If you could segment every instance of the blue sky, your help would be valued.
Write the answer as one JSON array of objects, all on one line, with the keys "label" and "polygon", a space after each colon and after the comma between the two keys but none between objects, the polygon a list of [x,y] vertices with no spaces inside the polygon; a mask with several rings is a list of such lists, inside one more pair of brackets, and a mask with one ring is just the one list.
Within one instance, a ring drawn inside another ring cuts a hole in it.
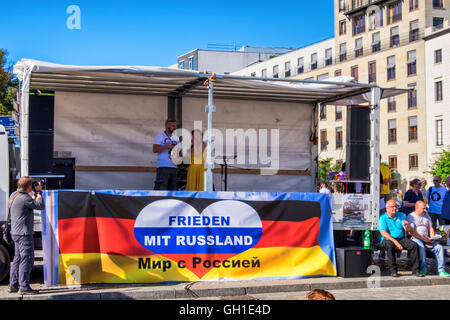
[{"label": "blue sky", "polygon": [[[89,65],[134,65],[167,66],[176,63],[177,56],[196,48],[207,48],[208,44],[234,44],[264,46],[301,47],[333,36],[333,1],[327,0],[306,1],[302,0],[293,1],[289,0],[272,1],[260,0],[197,1],[105,0],[15,0],[1,0],[0,48],[8,50],[10,62],[14,63],[22,58],[29,58],[64,64]],[[70,5],[78,5],[81,10],[81,30],[71,30],[67,28],[66,22],[70,15],[65,12]]]}]

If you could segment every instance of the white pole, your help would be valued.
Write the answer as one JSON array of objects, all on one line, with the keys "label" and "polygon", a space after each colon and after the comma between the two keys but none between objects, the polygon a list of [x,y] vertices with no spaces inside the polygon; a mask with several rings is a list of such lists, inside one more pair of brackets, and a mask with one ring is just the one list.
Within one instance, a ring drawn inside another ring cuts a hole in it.
[{"label": "white pole", "polygon": [[26,65],[24,75],[22,88],[21,92],[20,107],[20,146],[21,168],[21,176],[29,176],[29,93],[31,73],[31,68]]},{"label": "white pole", "polygon": [[371,89],[371,155],[370,178],[370,186],[372,217],[372,224],[371,229],[374,230],[378,228],[379,211],[380,193],[380,108],[381,90],[378,86]]},{"label": "white pole", "polygon": [[208,104],[205,109],[206,112],[208,112],[208,118],[207,141],[207,156],[205,164],[206,171],[204,179],[205,179],[204,184],[204,191],[213,191],[213,175],[212,170],[214,166],[212,159],[212,139],[213,141],[212,132],[213,112],[215,112],[215,107],[213,104],[213,90],[214,86],[213,81],[209,81]]}]

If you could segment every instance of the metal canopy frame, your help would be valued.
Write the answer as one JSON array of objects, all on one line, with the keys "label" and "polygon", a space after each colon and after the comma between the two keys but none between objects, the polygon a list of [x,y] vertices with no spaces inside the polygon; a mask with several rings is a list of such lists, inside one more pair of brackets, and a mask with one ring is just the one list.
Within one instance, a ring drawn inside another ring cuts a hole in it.
[{"label": "metal canopy frame", "polygon": [[[60,91],[155,95],[173,97],[191,97],[208,98],[208,104],[205,110],[208,114],[208,128],[212,128],[213,115],[215,108],[212,98],[226,99],[274,101],[310,104],[313,109],[328,104],[340,104],[343,100],[358,96],[365,96],[359,100],[372,105],[371,112],[372,129],[371,140],[371,194],[374,195],[372,208],[373,214],[378,215],[379,181],[379,125],[380,111],[379,104],[381,99],[408,92],[410,90],[396,89],[384,89],[372,84],[364,84],[353,82],[304,80],[287,78],[266,78],[216,74],[209,72],[186,71],[175,69],[152,67],[107,67],[67,66],[32,60],[24,59],[17,63],[14,69],[20,81],[21,160],[21,175],[25,176],[29,174],[28,157],[29,140],[28,136],[29,118],[29,89]],[[212,191],[212,161],[211,148],[207,148],[207,155],[205,181],[205,191]],[[208,135],[208,145],[211,145],[213,137]]]}]

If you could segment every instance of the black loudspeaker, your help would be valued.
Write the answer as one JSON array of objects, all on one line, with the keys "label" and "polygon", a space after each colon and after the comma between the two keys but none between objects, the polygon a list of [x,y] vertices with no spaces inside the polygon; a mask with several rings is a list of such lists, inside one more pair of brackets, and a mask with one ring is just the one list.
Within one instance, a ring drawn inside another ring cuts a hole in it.
[{"label": "black loudspeaker", "polygon": [[52,166],[52,175],[64,175],[64,178],[49,178],[47,179],[46,188],[48,190],[70,189],[69,190],[75,189],[75,158],[54,158]]},{"label": "black loudspeaker", "polygon": [[369,170],[370,166],[370,131],[371,127],[370,118],[370,108],[357,106],[358,107],[349,106],[347,109],[347,134],[346,139],[347,143],[346,156],[346,172],[348,180],[370,181],[370,174]]},{"label": "black loudspeaker", "polygon": [[51,173],[53,160],[53,148],[54,116],[54,94],[47,92],[43,92],[42,94],[34,93],[29,95],[29,175],[46,175]]},{"label": "black loudspeaker", "polygon": [[29,99],[29,128],[30,132],[53,133],[54,129],[54,95],[46,95],[30,94]]},{"label": "black loudspeaker", "polygon": [[29,136],[29,175],[46,175],[51,173],[53,154],[53,134],[43,133],[38,133],[32,132]]},{"label": "black loudspeaker", "polygon": [[367,277],[371,274],[367,273],[367,269],[372,263],[372,250],[366,250],[361,247],[347,247],[345,248],[336,248],[337,268],[339,278],[340,277],[348,278],[351,277]]}]

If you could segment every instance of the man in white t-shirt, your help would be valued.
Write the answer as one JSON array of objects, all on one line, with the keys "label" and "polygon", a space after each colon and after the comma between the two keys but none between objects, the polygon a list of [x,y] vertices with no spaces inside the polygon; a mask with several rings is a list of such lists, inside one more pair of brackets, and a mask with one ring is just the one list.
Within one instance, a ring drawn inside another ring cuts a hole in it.
[{"label": "man in white t-shirt", "polygon": [[153,152],[158,154],[157,169],[157,173],[155,183],[155,190],[168,190],[175,191],[176,189],[177,165],[173,163],[170,157],[170,153],[174,146],[180,142],[178,137],[174,136],[173,133],[177,127],[176,120],[172,119],[168,119],[165,123],[165,130],[157,135],[154,141],[153,148]]},{"label": "man in white t-shirt", "polygon": [[442,225],[441,216],[444,196],[447,191],[445,187],[441,185],[442,180],[440,176],[433,177],[434,186],[430,187],[426,193],[426,197],[429,207],[428,212],[432,220],[433,228],[436,229],[437,223],[438,221],[440,226]]},{"label": "man in white t-shirt", "polygon": [[322,183],[321,186],[321,188],[319,192],[322,193],[326,194],[330,194],[331,192],[328,187],[326,183]]},{"label": "man in white t-shirt", "polygon": [[443,247],[437,242],[432,240],[435,235],[435,231],[432,225],[431,217],[426,213],[426,204],[422,201],[417,201],[415,204],[415,211],[408,215],[407,220],[410,227],[410,233],[413,237],[412,240],[417,243],[419,249],[420,269],[421,274],[425,275],[427,270],[426,251],[428,250],[434,253],[436,260],[436,265],[439,276],[450,277],[450,275],[445,270],[445,260]]}]

